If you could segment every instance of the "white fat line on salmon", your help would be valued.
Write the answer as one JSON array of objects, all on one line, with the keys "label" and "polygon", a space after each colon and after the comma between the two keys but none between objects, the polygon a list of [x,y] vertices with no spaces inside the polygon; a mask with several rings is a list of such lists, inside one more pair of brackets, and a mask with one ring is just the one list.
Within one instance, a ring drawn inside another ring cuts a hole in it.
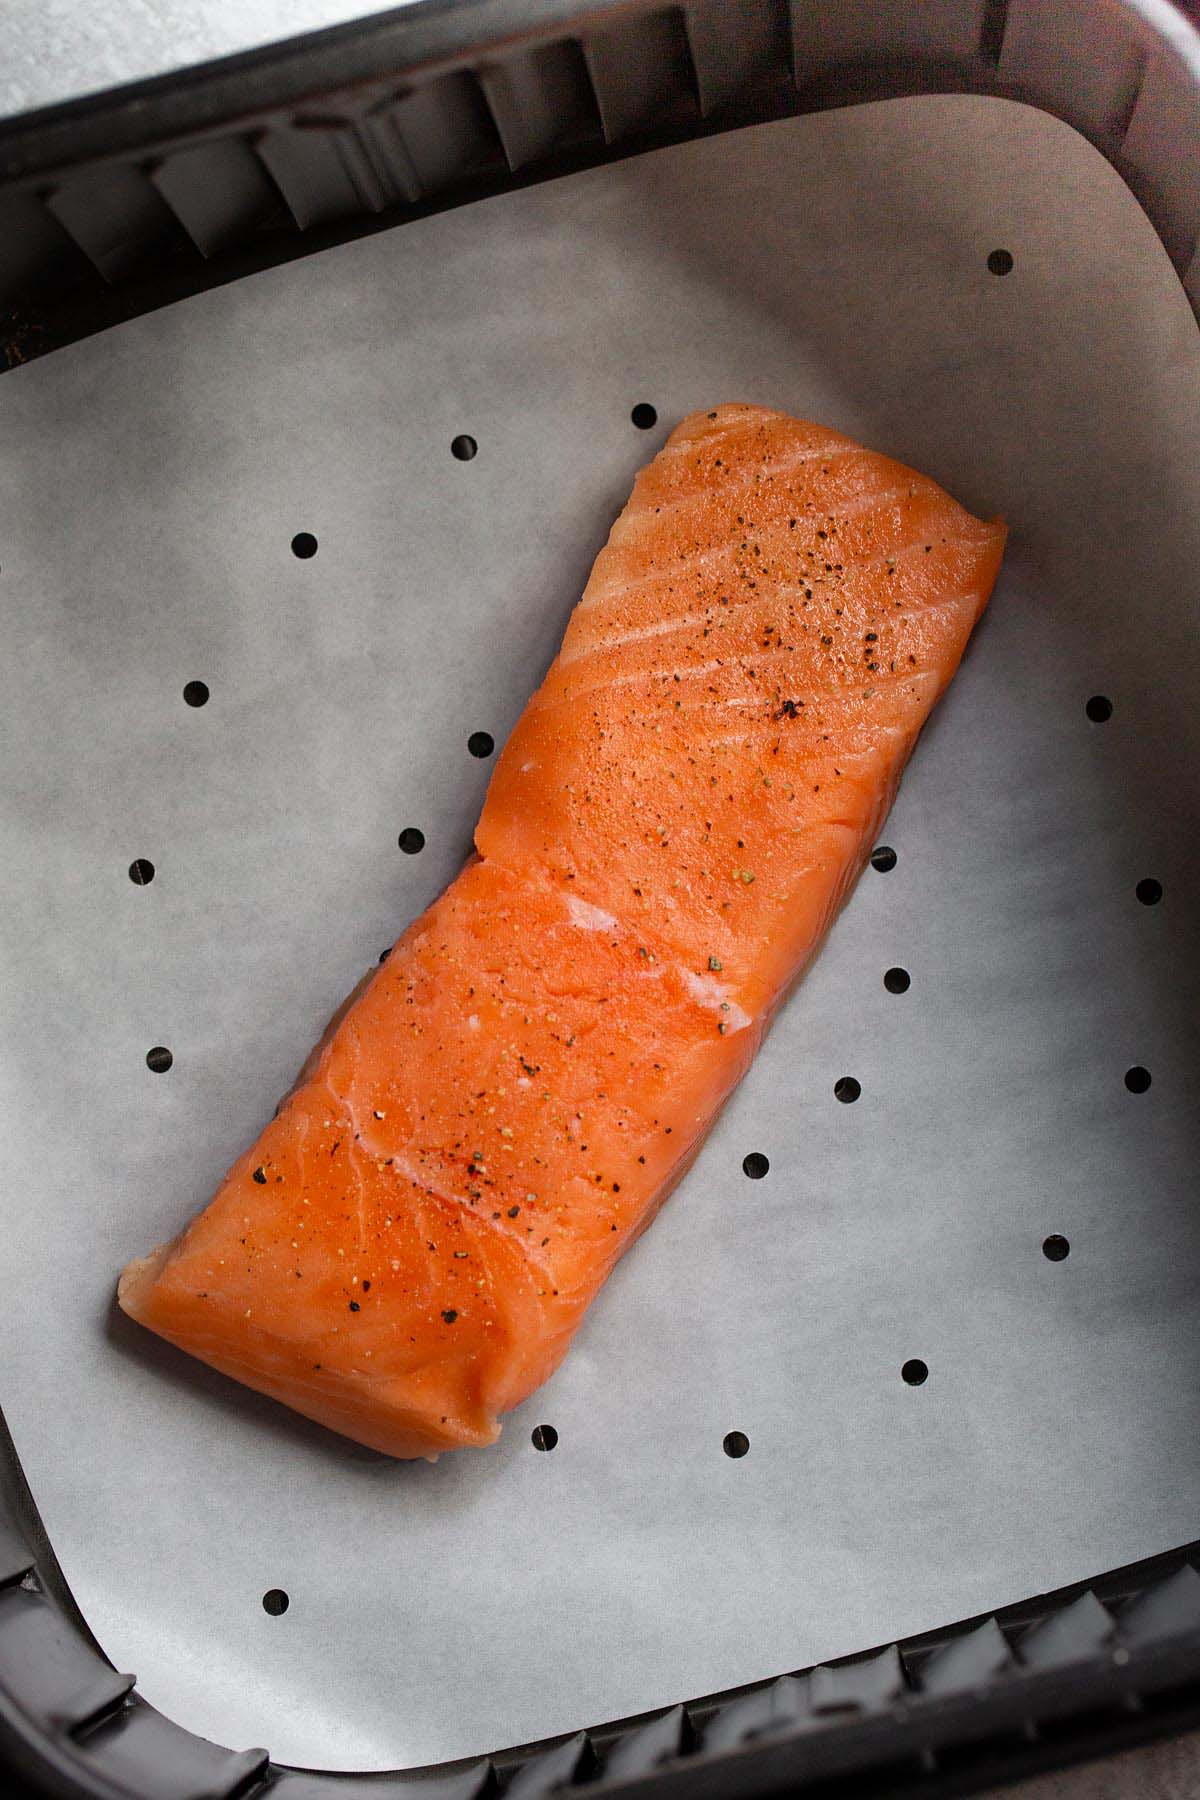
[{"label": "white fat line on salmon", "polygon": [[[753,466],[736,472],[730,470],[720,482],[721,495],[732,494],[762,486],[765,480],[773,480],[805,465],[830,461],[855,454],[868,458],[873,463],[878,460],[875,454],[856,444],[833,441],[830,447],[799,451],[777,461]],[[700,486],[672,500],[628,506],[615,522],[608,543],[619,542],[618,532],[635,522],[653,523],[665,514],[673,514],[687,507],[711,499],[711,492]]]},{"label": "white fat line on salmon", "polygon": [[915,489],[911,483],[906,482],[888,489],[862,494],[855,500],[842,504],[826,515],[833,520],[835,532],[845,518],[857,517],[876,506],[883,507],[892,505],[899,499],[915,498],[918,493],[931,491],[925,482]]},{"label": "white fat line on salmon", "polygon": [[[930,549],[929,537],[936,532],[938,548],[971,547],[978,541],[979,534],[962,530],[947,537],[940,522],[933,522],[917,535],[898,545],[868,554],[849,554],[839,579],[831,581],[822,568],[796,579],[776,579],[766,576],[772,595],[807,594],[808,588],[817,587],[855,598],[853,578],[864,572],[911,561],[920,567],[924,553]],[[791,531],[778,522],[753,527],[759,545],[791,545]],[[655,576],[610,589],[619,599],[634,587],[644,594],[658,584],[667,585],[666,576]],[[725,617],[745,608],[763,607],[763,598],[757,592],[753,598],[732,601],[722,609]],[[627,640],[623,638],[596,640],[601,648],[616,647]],[[654,631],[675,629],[669,621],[647,628],[646,636]],[[706,622],[692,612],[682,622]],[[558,664],[577,660],[560,652]],[[595,610],[604,596],[589,602],[588,611]],[[736,557],[734,552],[721,548],[718,553]],[[629,634],[629,641],[635,641],[638,634],[636,630]]]},{"label": "white fat line on salmon", "polygon": [[[358,1157],[354,1156],[354,1150],[361,1147],[366,1157],[372,1153],[363,1140],[350,1103],[344,1100],[345,1114],[349,1119],[354,1135],[348,1146],[347,1165],[354,1173],[354,1198],[358,1220],[358,1255],[363,1256],[367,1247],[367,1191],[363,1185],[362,1170],[358,1164]],[[329,1093],[334,1093],[330,1086]]]},{"label": "white fat line on salmon", "polygon": [[794,597],[807,599],[813,585],[842,591],[840,584],[829,584],[822,575],[814,575],[807,581],[771,581],[768,597],[756,594],[753,598],[711,602],[705,611],[668,617],[614,636],[599,638],[576,651],[564,650],[557,659],[558,668],[569,667],[621,648],[628,644],[666,635],[672,635],[697,627],[702,629],[713,620],[723,622],[742,612],[767,610],[779,600]]},{"label": "white fat line on salmon", "polygon": [[582,930],[618,932],[622,929],[619,921],[612,915],[601,908],[584,901],[573,895],[568,895],[566,899],[567,912],[572,923]]},{"label": "white fat line on salmon", "polygon": [[325,1068],[322,1072],[322,1081],[335,1103],[336,1108],[344,1112],[353,1135],[346,1146],[347,1153],[346,1166],[352,1171],[356,1192],[356,1211],[358,1226],[358,1254],[365,1254],[366,1242],[365,1190],[361,1171],[355,1151],[361,1148],[363,1154],[372,1155],[378,1160],[381,1152],[364,1139],[353,1106],[347,1097],[340,1095],[334,1087]]},{"label": "white fat line on salmon", "polygon": [[[868,510],[874,505],[891,505],[899,498],[914,498],[919,494],[931,495],[939,491],[930,483],[920,479],[915,487],[911,480],[885,488],[865,489],[852,499],[838,502],[827,511],[811,517],[832,520],[835,530],[844,518],[855,517]],[[654,515],[650,508],[640,509],[633,517],[647,516],[652,519]],[[758,529],[747,524],[746,530]],[[730,548],[735,555],[738,545]],[[778,526],[773,524],[768,528],[778,530]],[[764,525],[761,530],[769,529]]]},{"label": "white fat line on salmon", "polygon": [[[677,670],[670,667],[634,670],[626,674],[615,675],[590,687],[575,688],[552,704],[563,706],[571,705],[587,694],[602,688],[606,691],[617,688],[643,684],[653,679],[669,679],[678,673],[681,682],[698,680],[719,670],[726,670],[732,667],[740,671],[744,656],[731,658],[713,658],[703,663]],[[795,653],[782,645],[774,649],[754,652],[756,668],[777,659],[784,660]]]},{"label": "white fat line on salmon", "polygon": [[[481,1222],[505,1237],[511,1237],[512,1233],[491,1219],[487,1211],[472,1203],[468,1194],[447,1189],[431,1179],[428,1172],[417,1167],[403,1151],[390,1147],[385,1149],[361,1137],[353,1147],[360,1149],[377,1163],[386,1162],[396,1177],[406,1180],[423,1195],[464,1216]],[[524,1245],[523,1249],[527,1262],[534,1264],[542,1275],[550,1275],[549,1266],[531,1245]],[[355,1117],[353,1109],[344,1097],[339,1097],[329,1088],[353,1128]],[[364,1228],[360,1241],[358,1255],[367,1255]]]},{"label": "white fat line on salmon", "polygon": [[448,1204],[465,1207],[469,1204],[467,1196],[447,1192],[431,1181],[427,1172],[420,1171],[412,1165],[404,1153],[393,1148],[389,1148],[385,1157],[381,1149],[377,1154],[377,1160],[387,1161],[396,1176],[406,1179],[423,1192]]},{"label": "white fat line on salmon", "polygon": [[[830,713],[847,711],[842,701],[833,702],[826,694],[808,702],[810,706],[829,710],[800,715],[809,729],[799,734],[801,753],[798,757],[793,748],[785,721],[773,710],[768,718],[753,722],[753,728],[741,731],[706,730],[692,737],[692,748],[720,752],[737,745],[757,745],[760,751],[773,740],[785,745],[789,752],[778,767],[793,781],[806,765],[803,749],[825,756],[837,754],[837,746],[826,749],[823,741],[831,736],[833,729],[844,729],[847,722],[844,717],[832,718]],[[904,727],[886,723],[873,716],[869,728],[863,725],[861,704],[857,704],[848,723],[869,730],[873,740],[883,735],[896,739],[906,736]],[[937,687],[937,679],[931,672],[920,681],[910,673],[902,679],[910,691],[917,691],[922,685]],[[762,707],[762,701],[749,699],[709,703],[713,706],[726,705],[743,708]],[[863,750],[847,749],[846,758],[867,754],[873,746],[867,745]],[[705,707],[686,709],[692,719],[703,718]],[[820,731],[822,741],[809,740],[808,731]],[[898,674],[890,685],[899,686],[902,678]],[[630,723],[645,723],[634,716]]]},{"label": "white fat line on salmon", "polygon": [[[697,569],[707,570],[722,562],[737,571],[740,548],[725,543],[702,550],[698,549],[685,556],[671,560],[656,570],[652,580],[657,582],[680,578]],[[835,533],[845,519],[859,517],[877,505],[881,510],[918,493],[937,493],[931,485],[914,489],[910,482],[884,490],[873,490],[823,516],[832,519]],[[592,610],[603,600],[642,590],[649,584],[646,575],[621,581],[611,580],[597,584],[595,571],[576,610],[577,614]],[[603,550],[596,566],[597,571],[608,552]]]},{"label": "white fat line on salmon", "polygon": [[[667,680],[679,674],[680,682],[698,680],[719,670],[741,667],[742,656],[726,658],[712,658],[704,662],[677,669],[668,665],[649,669],[637,669],[625,674],[614,675],[590,687],[573,688],[569,695],[555,701],[555,705],[566,705],[601,687],[606,690],[640,684],[656,679]],[[755,652],[755,666],[794,654],[782,645],[774,649]]]},{"label": "white fat line on salmon", "polygon": [[[672,562],[655,573],[654,580],[665,580],[669,577],[678,578],[690,570],[707,568],[730,555],[727,545],[717,545],[703,551],[697,550],[685,557]],[[575,610],[577,614],[591,610],[600,600],[643,590],[648,584],[646,577],[602,583],[594,592],[595,580],[594,574]],[[597,569],[608,552],[602,551],[597,563]]]},{"label": "white fat line on salmon", "polygon": [[749,731],[738,733],[705,733],[704,743],[710,748],[727,749],[732,746],[741,745],[751,743],[755,740],[756,734]]},{"label": "white fat line on salmon", "polygon": [[[807,599],[813,586],[828,589],[860,605],[869,605],[875,596],[860,598],[854,592],[852,576],[879,563],[894,563],[899,556],[922,547],[923,540],[919,539],[895,552],[884,552],[870,558],[856,558],[846,565],[842,582],[831,584],[821,575],[814,575],[807,581],[771,581],[769,598],[738,599],[727,604],[711,603],[706,610],[660,619],[615,635],[600,637],[574,651],[567,645],[556,660],[559,668],[571,667],[636,643],[662,636],[675,635],[697,627],[702,629],[715,619],[723,622],[743,612],[768,610],[779,601],[794,597]],[[921,602],[915,607],[899,610],[894,608],[884,615],[889,623],[913,617],[928,606],[945,604],[938,600]],[[956,598],[980,600],[978,593],[969,593]]]},{"label": "white fat line on salmon", "polygon": [[[882,622],[888,625],[918,619],[929,620],[931,616],[943,614],[952,610],[956,612],[966,605],[978,608],[982,601],[982,595],[977,591],[968,591],[944,600],[928,600],[906,608],[894,608],[891,612],[884,614]],[[897,675],[914,675],[922,670],[922,664],[905,671],[897,671]]]},{"label": "white fat line on salmon", "polygon": [[[309,1137],[311,1133],[313,1118],[311,1106],[306,1106],[297,1109],[297,1114],[301,1127],[299,1142],[295,1151],[297,1166],[303,1168]],[[256,1152],[252,1151],[251,1156]]]},{"label": "white fat line on salmon", "polygon": [[[570,666],[627,645],[665,635],[675,634],[695,626],[703,626],[710,614],[692,614],[661,619],[618,635],[603,638],[569,653],[564,647],[557,660],[559,668]],[[750,603],[737,602],[737,608]]]},{"label": "white fat line on salmon", "polygon": [[[879,564],[894,563],[902,559],[920,563],[922,555],[929,546],[930,530],[928,529],[896,546],[867,556],[853,558],[852,567],[857,570],[871,568]],[[958,545],[975,548],[977,540],[969,533],[963,530],[947,537],[944,531],[936,540],[939,547],[952,547]]]},{"label": "white fat line on salmon", "polygon": [[[806,770],[813,767],[822,767],[836,757],[844,767],[839,771],[853,780],[864,780],[866,771],[852,772],[852,764],[877,760],[884,753],[879,745],[873,742],[860,749],[848,748],[811,741],[802,736],[799,750],[784,758],[779,768],[778,779],[784,785],[802,782]],[[768,740],[781,738],[781,723],[771,718],[769,730],[765,726],[739,733],[705,733],[704,742],[711,747],[725,747],[730,745],[757,744],[761,749]],[[872,722],[871,737],[877,739],[886,735],[896,742],[906,735],[903,727]]]},{"label": "white fat line on salmon", "polygon": [[[741,669],[753,654],[755,668],[796,654],[784,644],[769,650],[746,650],[733,657],[720,658],[677,670],[668,666],[636,669],[572,687],[568,693],[550,702],[551,706],[572,706],[595,692],[679,676],[680,687],[709,676],[717,670]],[[822,692],[832,694],[857,684],[860,675],[879,691],[928,671],[921,663],[894,670],[867,670],[866,665],[846,664],[844,676]],[[921,602],[917,606],[884,613],[881,619],[887,623],[931,617],[955,611],[968,604],[978,609],[983,598],[977,589],[943,600]],[[755,705],[762,697],[734,697],[726,701],[719,698],[701,702],[699,707],[685,703],[675,710],[688,717],[710,705],[729,704]],[[649,723],[655,715],[636,713],[629,715],[629,723]],[[574,660],[582,666],[588,659],[585,655]]]},{"label": "white fat line on salmon", "polygon": [[753,1017],[731,998],[732,990],[728,983],[722,982],[709,975],[702,975],[679,963],[679,971],[684,984],[695,1001],[707,1010],[712,1011],[725,1027],[727,1035],[736,1034],[754,1023]]},{"label": "white fat line on salmon", "polygon": [[[726,442],[731,438],[746,437],[746,427],[765,422],[789,423],[788,415],[771,408],[746,406],[733,413],[725,409],[717,409],[721,416],[715,422],[709,420],[707,414],[696,415],[700,429],[684,434],[682,420],[653,462],[674,460],[692,453],[697,449]],[[828,437],[830,445],[849,442],[840,435]]]}]

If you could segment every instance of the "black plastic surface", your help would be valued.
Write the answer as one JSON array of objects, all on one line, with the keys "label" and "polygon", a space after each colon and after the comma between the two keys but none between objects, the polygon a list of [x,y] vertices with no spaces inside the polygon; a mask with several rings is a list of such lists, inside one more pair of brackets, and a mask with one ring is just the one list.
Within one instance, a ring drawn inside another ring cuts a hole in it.
[{"label": "black plastic surface", "polygon": [[[1200,141],[1172,143],[1181,107],[1193,103],[1185,70],[1128,5],[1097,0],[1097,44],[1068,38],[1050,13],[1039,26],[1034,0],[1020,0],[1021,54],[1008,52],[1008,24],[1019,0],[967,0],[938,8],[848,6],[834,11],[799,0],[623,0],[428,0],[405,9],[0,122],[0,369],[180,297],[329,245],[505,189],[698,135],[866,99],[939,92],[994,94],[1037,104],[1083,130],[1120,170],[1150,214],[1181,275],[1186,275],[1200,240]],[[1123,83],[1082,66],[1088,59],[1134,71]]]}]

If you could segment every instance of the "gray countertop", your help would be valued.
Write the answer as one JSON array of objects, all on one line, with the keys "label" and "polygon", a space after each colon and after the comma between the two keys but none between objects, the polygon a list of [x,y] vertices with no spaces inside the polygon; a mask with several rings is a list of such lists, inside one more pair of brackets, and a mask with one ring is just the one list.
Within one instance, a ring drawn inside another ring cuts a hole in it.
[{"label": "gray countertop", "polygon": [[1185,1736],[1164,1740],[1099,1761],[1080,1765],[995,1791],[995,1800],[1005,1796],[1010,1800],[1194,1800],[1200,1792],[1200,1733],[1190,1733]]},{"label": "gray countertop", "polygon": [[[84,7],[76,0],[4,0],[4,52],[0,73],[0,118],[255,48],[273,41],[349,21],[382,10],[356,0],[164,0],[115,0],[103,7]],[[413,0],[393,0],[392,10]]]}]

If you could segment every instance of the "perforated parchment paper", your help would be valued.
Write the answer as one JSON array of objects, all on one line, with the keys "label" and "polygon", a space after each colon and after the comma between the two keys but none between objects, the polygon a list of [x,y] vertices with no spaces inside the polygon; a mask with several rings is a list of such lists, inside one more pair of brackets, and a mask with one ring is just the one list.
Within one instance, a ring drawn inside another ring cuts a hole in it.
[{"label": "perforated parchment paper", "polygon": [[[181,1722],[235,1746],[264,1742],[279,1759],[352,1768],[423,1763],[549,1734],[854,1651],[1160,1551],[1195,1535],[1200,1500],[1197,993],[1200,384],[1196,326],[1152,229],[1110,167],[1069,129],[1009,103],[945,97],[829,113],[687,145],[438,216],[212,291],[21,368],[0,382],[2,1080],[3,1404],[65,1573],[106,1651]],[[991,610],[914,760],[885,835],[898,860],[863,882],[686,1181],[600,1297],[561,1373],[509,1422],[498,1449],[405,1467],[362,1452],[192,1363],[113,1314],[119,1266],[179,1227],[270,1113],[337,1001],[461,864],[489,774],[467,737],[504,738],[542,672],[636,469],[685,411],[733,398],[767,402],[827,421],[932,473],[974,510],[1008,517],[1012,543]]]}]

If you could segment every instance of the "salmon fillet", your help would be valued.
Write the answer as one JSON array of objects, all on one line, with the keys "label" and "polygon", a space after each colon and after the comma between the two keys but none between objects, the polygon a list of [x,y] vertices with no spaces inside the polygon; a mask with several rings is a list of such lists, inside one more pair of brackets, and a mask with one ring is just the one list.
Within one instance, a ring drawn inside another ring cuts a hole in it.
[{"label": "salmon fillet", "polygon": [[399,940],[337,1018],[274,1119],[179,1238],[124,1270],[118,1300],[128,1315],[230,1376],[365,1444],[399,1458],[494,1442],[499,1420],[550,1376],[614,1264],[652,1219],[753,1058],[772,1013],[814,953],[872,846],[921,727],[952,675],[987,600],[1004,550],[1004,526],[979,522],[929,480],[833,431],[762,408],[730,405],[688,417],[640,475],[569,623],[560,653],[499,758],[476,834],[477,857]]}]

